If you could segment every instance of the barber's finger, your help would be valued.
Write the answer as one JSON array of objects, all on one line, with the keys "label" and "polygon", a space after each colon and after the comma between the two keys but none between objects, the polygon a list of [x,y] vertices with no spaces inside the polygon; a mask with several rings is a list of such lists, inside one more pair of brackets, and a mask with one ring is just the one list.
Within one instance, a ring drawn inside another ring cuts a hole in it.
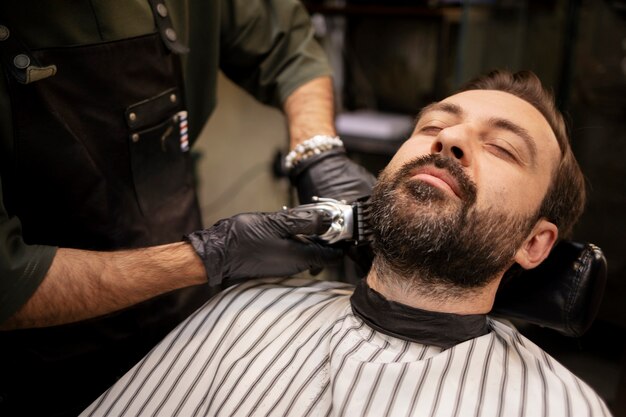
[{"label": "barber's finger", "polygon": [[340,248],[324,245],[317,243],[312,243],[307,245],[303,252],[301,252],[309,266],[309,268],[322,267],[339,264],[338,263],[343,259],[344,251]]},{"label": "barber's finger", "polygon": [[296,210],[292,209],[270,214],[270,216],[278,228],[282,231],[285,236],[306,235],[317,235],[322,234],[327,231],[331,224],[332,220],[329,214],[325,212],[316,210]]},{"label": "barber's finger", "polygon": [[320,274],[323,270],[325,268],[319,267],[314,267],[310,269],[309,272],[311,276],[316,276]]}]

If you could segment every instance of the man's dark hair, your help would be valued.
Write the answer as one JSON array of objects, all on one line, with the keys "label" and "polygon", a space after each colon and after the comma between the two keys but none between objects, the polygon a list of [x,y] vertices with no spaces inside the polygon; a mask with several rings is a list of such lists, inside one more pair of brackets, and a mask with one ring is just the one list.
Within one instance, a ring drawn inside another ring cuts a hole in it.
[{"label": "man's dark hair", "polygon": [[560,161],[555,171],[549,188],[538,212],[538,217],[543,217],[557,225],[561,239],[571,237],[572,228],[582,213],[586,201],[585,179],[572,151],[565,121],[562,114],[556,107],[553,94],[544,88],[538,77],[532,71],[521,71],[514,73],[503,70],[495,70],[466,83],[458,92],[473,90],[495,90],[509,93],[524,100],[535,107],[545,118],[553,130],[559,145],[561,153]]}]

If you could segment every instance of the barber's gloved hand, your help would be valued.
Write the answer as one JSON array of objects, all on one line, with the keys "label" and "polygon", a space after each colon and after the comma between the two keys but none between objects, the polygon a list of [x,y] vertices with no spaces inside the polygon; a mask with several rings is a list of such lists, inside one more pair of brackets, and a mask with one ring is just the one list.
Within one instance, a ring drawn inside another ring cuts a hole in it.
[{"label": "barber's gloved hand", "polygon": [[233,279],[292,275],[313,268],[317,269],[321,267],[336,263],[341,259],[342,250],[312,242],[297,240],[293,236],[304,235],[321,234],[329,228],[329,222],[318,211],[286,211],[272,213],[247,213],[221,220],[210,228],[194,232],[184,237],[193,247],[204,263],[210,284],[214,286]]},{"label": "barber's gloved hand", "polygon": [[296,186],[301,204],[311,203],[313,196],[343,200],[350,203],[362,197],[369,196],[376,180],[375,176],[361,166],[350,160],[343,149],[332,149],[305,160],[296,165],[290,174],[292,184]]}]

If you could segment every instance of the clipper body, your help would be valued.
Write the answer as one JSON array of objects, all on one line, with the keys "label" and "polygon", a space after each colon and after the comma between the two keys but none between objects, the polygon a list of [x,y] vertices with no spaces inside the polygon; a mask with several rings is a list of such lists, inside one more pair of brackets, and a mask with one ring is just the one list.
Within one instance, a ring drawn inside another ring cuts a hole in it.
[{"label": "clipper body", "polygon": [[313,197],[313,203],[301,205],[290,210],[297,211],[305,211],[314,210],[323,212],[330,222],[328,230],[322,234],[315,236],[329,244],[347,240],[352,240],[354,236],[354,217],[353,206],[340,201],[328,198]]},{"label": "clipper body", "polygon": [[366,201],[357,201],[351,204],[341,201],[329,198],[313,197],[313,203],[301,205],[290,210],[314,210],[322,212],[329,221],[329,226],[326,232],[315,237],[329,244],[345,241],[352,242],[356,245],[360,245],[365,243],[369,243],[369,228],[366,220],[369,206]]}]

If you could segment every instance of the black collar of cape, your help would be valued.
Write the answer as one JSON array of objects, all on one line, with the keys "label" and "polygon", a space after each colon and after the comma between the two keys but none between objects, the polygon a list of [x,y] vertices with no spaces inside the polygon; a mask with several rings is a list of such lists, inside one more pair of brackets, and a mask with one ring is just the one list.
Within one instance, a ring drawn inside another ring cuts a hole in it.
[{"label": "black collar of cape", "polygon": [[486,314],[461,315],[452,313],[445,313],[423,310],[388,300],[367,285],[366,279],[362,279],[357,285],[350,300],[353,312],[372,328],[388,335],[401,339],[428,345],[433,345],[447,349],[467,340],[487,334],[489,330]]}]

